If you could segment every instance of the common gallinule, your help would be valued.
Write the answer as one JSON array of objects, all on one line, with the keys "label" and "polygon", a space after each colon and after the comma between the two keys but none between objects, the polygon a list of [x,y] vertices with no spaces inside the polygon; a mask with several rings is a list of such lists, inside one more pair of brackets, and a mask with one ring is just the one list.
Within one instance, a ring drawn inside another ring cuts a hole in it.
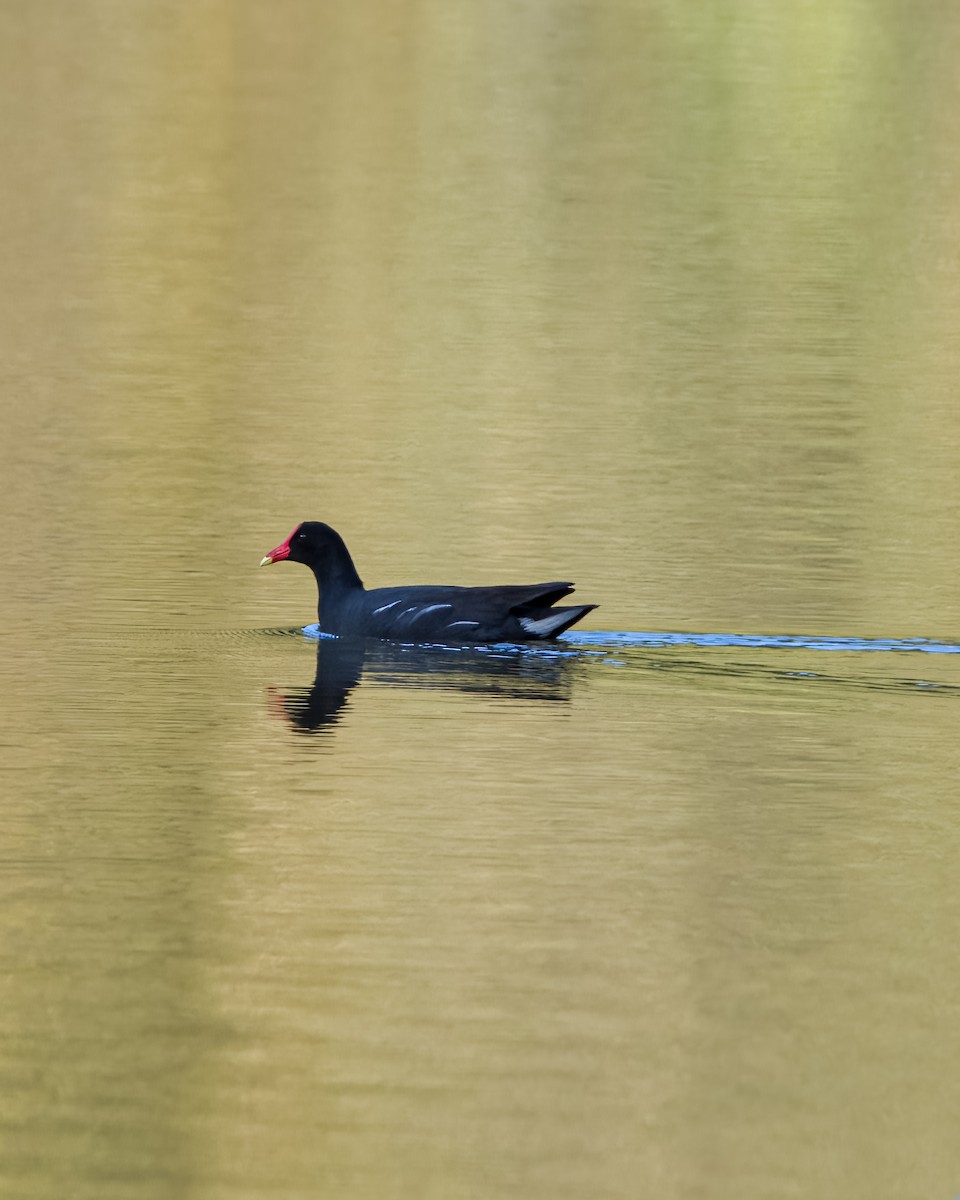
[{"label": "common gallinule", "polygon": [[287,539],[263,558],[260,566],[285,560],[302,563],[312,569],[319,588],[318,622],[322,631],[332,634],[417,642],[424,641],[486,642],[546,640],[557,636],[594,608],[594,604],[559,607],[552,606],[575,589],[568,581],[515,586],[466,587],[448,586],[407,586],[365,589],[344,542],[337,532],[324,523],[310,521],[299,524]]}]

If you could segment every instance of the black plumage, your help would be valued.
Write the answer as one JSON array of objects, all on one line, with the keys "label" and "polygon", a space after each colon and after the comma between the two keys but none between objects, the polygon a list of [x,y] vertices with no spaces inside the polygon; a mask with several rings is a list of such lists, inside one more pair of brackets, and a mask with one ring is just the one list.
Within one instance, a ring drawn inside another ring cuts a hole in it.
[{"label": "black plumage", "polygon": [[322,631],[333,634],[412,642],[435,641],[460,642],[537,641],[556,637],[597,606],[592,604],[556,607],[557,602],[575,590],[570,582],[480,587],[425,585],[365,589],[342,537],[328,525],[311,521],[300,524],[288,538],[262,559],[261,565],[286,560],[303,563],[313,571],[319,590],[318,622]]}]

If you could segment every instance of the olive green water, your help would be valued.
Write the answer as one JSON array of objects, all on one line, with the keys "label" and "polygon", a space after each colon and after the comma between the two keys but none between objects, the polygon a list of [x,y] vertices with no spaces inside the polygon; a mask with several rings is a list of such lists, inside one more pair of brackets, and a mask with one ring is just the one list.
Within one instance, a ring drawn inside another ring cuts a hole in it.
[{"label": "olive green water", "polygon": [[613,646],[560,658],[371,651],[365,661],[282,632],[316,618],[313,584],[303,568],[255,564],[305,516],[341,529],[368,584],[576,579],[592,631],[654,630],[960,640],[960,139],[960,14],[951,3],[558,3],[13,3],[0,11],[0,530],[0,1195],[11,1200],[453,1200],[577,1200],[945,1197],[960,1193],[960,815],[960,656],[800,649]]}]

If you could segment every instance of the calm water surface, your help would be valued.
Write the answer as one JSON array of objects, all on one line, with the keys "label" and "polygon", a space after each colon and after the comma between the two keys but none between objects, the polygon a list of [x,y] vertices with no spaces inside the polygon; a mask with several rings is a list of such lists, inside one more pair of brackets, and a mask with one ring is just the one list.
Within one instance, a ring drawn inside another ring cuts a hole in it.
[{"label": "calm water surface", "polygon": [[[2,25],[0,377],[0,507],[5,563],[0,603],[0,1194],[18,1200],[500,1199],[950,1197],[960,1191],[960,998],[957,784],[960,762],[960,472],[957,79],[960,21],[953,6],[727,5],[720,14],[686,3],[261,5],[7,4]],[[260,556],[307,516],[340,528],[368,585],[573,579],[598,610],[553,651],[395,647],[309,639],[314,583],[301,567],[255,568]]]}]

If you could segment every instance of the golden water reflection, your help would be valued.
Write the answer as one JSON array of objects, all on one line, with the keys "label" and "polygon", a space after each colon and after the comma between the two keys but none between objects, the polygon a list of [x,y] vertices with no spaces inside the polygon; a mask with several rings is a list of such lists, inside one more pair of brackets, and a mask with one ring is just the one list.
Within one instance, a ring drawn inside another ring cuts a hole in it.
[{"label": "golden water reflection", "polygon": [[360,663],[276,632],[314,619],[314,586],[305,571],[256,572],[258,555],[304,517],[341,529],[368,583],[476,583],[569,577],[601,605],[586,627],[960,639],[958,500],[957,92],[960,16],[944,2],[905,13],[845,2],[794,7],[605,2],[593,6],[157,4],[94,3],[5,6],[2,22],[0,398],[4,578],[0,596],[0,953],[0,1193],[31,1199],[353,1197],[948,1196],[960,1189],[956,1144],[956,750],[954,656],[675,649],[436,669],[374,649]]}]

